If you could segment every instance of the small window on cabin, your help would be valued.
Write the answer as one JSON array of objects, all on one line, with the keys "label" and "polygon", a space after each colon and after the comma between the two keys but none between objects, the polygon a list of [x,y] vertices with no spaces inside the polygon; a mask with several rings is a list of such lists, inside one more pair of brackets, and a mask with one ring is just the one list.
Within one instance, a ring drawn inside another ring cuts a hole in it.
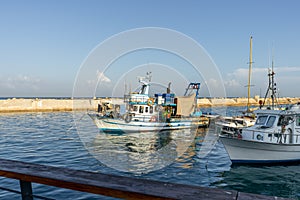
[{"label": "small window on cabin", "polygon": [[149,111],[149,107],[147,107],[149,106],[145,107],[145,113],[148,113]]},{"label": "small window on cabin", "polygon": [[268,127],[272,127],[276,119],[276,117],[274,116],[270,116],[268,119],[266,126]]},{"label": "small window on cabin", "polygon": [[141,105],[139,108],[139,113],[143,113],[144,109],[143,105],[142,107]]},{"label": "small window on cabin", "polygon": [[269,116],[259,116],[256,121],[256,125],[264,125],[268,117]]},{"label": "small window on cabin", "polygon": [[153,111],[153,106],[150,106],[150,112],[152,115]]},{"label": "small window on cabin", "polygon": [[282,126],[284,123],[284,116],[281,115],[279,118],[277,125],[278,126]]},{"label": "small window on cabin", "polygon": [[[278,126],[287,125],[293,121],[293,118],[290,116],[280,116],[278,124]],[[298,121],[297,119],[296,124],[298,127]],[[300,127],[300,124],[299,125]]]},{"label": "small window on cabin", "polygon": [[300,116],[297,116],[296,119],[296,126],[300,126]]},{"label": "small window on cabin", "polygon": [[138,106],[134,106],[133,109],[134,113],[135,112],[138,110]]}]

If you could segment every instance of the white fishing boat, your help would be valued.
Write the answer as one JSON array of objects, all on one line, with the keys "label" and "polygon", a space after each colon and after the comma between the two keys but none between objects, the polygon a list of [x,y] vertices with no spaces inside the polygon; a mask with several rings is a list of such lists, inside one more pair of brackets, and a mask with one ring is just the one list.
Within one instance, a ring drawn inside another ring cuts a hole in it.
[{"label": "white fishing boat", "polygon": [[[269,85],[264,100],[261,104],[260,109],[254,111],[257,117],[254,125],[246,128],[242,128],[237,135],[220,135],[220,138],[233,164],[234,163],[273,163],[296,162],[300,162],[300,104],[292,105],[283,109],[278,106],[276,94],[276,85],[274,81],[273,61],[272,63],[272,70],[269,70],[268,77],[269,75]],[[271,104],[265,105],[268,94],[271,99]]]},{"label": "white fishing boat", "polygon": [[150,97],[149,92],[151,78],[150,73],[147,73],[147,77],[140,77],[139,81],[142,85],[140,90],[137,92],[133,92],[128,95],[125,95],[124,99],[127,106],[127,111],[125,114],[121,114],[115,109],[107,114],[107,112],[89,113],[89,115],[100,130],[106,132],[112,132],[123,133],[156,131],[167,130],[174,130],[191,128],[200,126],[208,126],[208,118],[199,116],[194,112],[196,107],[195,102],[195,93],[189,96],[177,97],[172,93],[170,93],[170,88],[167,89],[167,93],[159,94],[155,94],[154,97]]},{"label": "white fishing boat", "polygon": [[234,163],[274,163],[293,162],[300,161],[300,104],[293,105],[285,110],[267,110],[269,109],[255,111],[257,116],[257,120],[253,126],[247,128],[243,128],[239,136],[240,137],[234,137],[220,136],[220,139],[224,146],[233,164]]},{"label": "white fishing boat", "polygon": [[255,123],[256,118],[255,117],[254,113],[251,113],[251,115],[236,116],[230,117],[219,117],[215,123],[215,130],[218,135],[225,135],[234,137],[239,135],[242,128],[253,126]]}]

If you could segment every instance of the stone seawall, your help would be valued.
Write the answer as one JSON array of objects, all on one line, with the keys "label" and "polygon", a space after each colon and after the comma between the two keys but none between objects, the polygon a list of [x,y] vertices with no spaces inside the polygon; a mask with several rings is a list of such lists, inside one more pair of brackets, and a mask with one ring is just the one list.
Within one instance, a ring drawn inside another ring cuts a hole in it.
[{"label": "stone seawall", "polygon": [[[199,100],[198,98],[197,104],[199,107],[203,107],[222,106],[247,106],[248,100],[248,98],[213,98],[209,99],[205,98],[200,98]],[[278,104],[295,104],[299,102],[300,102],[300,98],[298,97],[291,97],[293,98],[288,97],[284,97],[282,98],[278,98]],[[264,101],[264,98],[254,97],[256,98],[250,98],[249,101],[250,105],[255,106],[259,106],[259,101]],[[265,101],[265,105],[267,105],[271,104],[271,99],[269,98],[268,97]]]},{"label": "stone seawall", "polygon": [[6,99],[0,100],[0,113],[3,112],[45,112],[58,111],[89,110],[96,110],[101,102],[107,102],[115,104],[122,104],[124,100],[120,98],[112,99],[107,98],[97,99],[41,99],[37,98],[33,99],[15,98],[10,99]]},{"label": "stone seawall", "polygon": [[[0,112],[36,112],[59,111],[87,110],[96,110],[99,104],[103,102],[109,102],[115,104],[123,104],[123,98],[117,98],[109,99],[111,98],[93,99],[41,99],[37,98],[33,99],[15,98],[10,99],[6,99],[0,100]],[[197,102],[198,107],[226,106],[247,106],[248,98],[200,98]],[[279,98],[278,101],[279,104],[292,104],[300,102],[300,98],[287,98]],[[250,104],[254,106],[259,106],[259,100],[263,100],[263,98],[250,98]],[[267,99],[266,104],[270,103],[270,99]]]}]

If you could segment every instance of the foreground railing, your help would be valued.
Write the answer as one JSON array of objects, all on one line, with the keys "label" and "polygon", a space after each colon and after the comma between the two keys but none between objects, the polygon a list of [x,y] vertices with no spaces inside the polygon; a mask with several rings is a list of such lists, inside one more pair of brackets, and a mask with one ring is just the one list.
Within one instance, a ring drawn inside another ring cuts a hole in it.
[{"label": "foreground railing", "polygon": [[[259,195],[244,193],[233,191],[210,188],[162,182],[122,176],[90,172],[57,167],[48,166],[10,160],[0,159],[0,176],[20,180],[21,195],[23,200],[32,200],[34,196],[32,189],[32,182],[52,186],[96,194],[125,199],[213,199],[263,199],[267,197]],[[266,199],[282,199],[284,198],[271,197]]]}]

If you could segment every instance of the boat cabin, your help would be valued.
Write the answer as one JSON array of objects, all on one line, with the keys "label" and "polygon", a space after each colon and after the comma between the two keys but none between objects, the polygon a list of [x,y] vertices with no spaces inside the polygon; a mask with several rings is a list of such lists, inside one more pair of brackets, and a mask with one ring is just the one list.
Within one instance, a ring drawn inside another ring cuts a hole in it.
[{"label": "boat cabin", "polygon": [[156,109],[155,111],[155,106],[146,104],[133,104],[135,105],[130,105],[129,110],[130,115],[132,116],[132,120],[135,121],[156,121],[156,119],[152,116],[156,115],[157,111]]},{"label": "boat cabin", "polygon": [[148,122],[148,121],[153,122],[166,121],[167,118],[170,118],[175,115],[176,107],[173,106],[159,105],[155,103],[146,103],[144,102],[143,104],[139,103],[129,105],[128,113],[131,115],[131,120],[135,121],[139,121]]},{"label": "boat cabin", "polygon": [[291,111],[273,110],[260,110],[256,113],[257,115],[257,119],[254,125],[248,128],[242,129],[241,137],[245,140],[249,140],[254,141],[271,143],[290,144],[300,144],[300,112]]}]

